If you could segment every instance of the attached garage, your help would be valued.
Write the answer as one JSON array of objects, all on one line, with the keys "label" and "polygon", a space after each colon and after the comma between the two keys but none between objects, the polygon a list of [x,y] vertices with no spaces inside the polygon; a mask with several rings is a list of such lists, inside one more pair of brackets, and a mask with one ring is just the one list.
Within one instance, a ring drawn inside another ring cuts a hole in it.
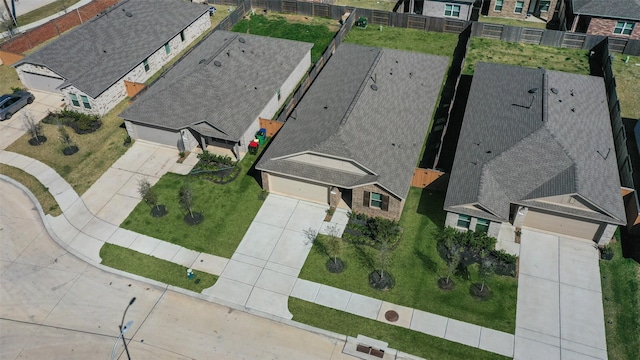
[{"label": "attached garage", "polygon": [[606,224],[594,221],[587,220],[538,210],[529,209],[524,220],[524,226],[538,229],[559,234],[562,234],[587,240],[597,240]]},{"label": "attached garage", "polygon": [[329,200],[329,187],[325,185],[316,184],[296,179],[288,178],[271,174],[268,174],[269,192],[295,197],[319,203],[328,204]]},{"label": "attached garage", "polygon": [[64,83],[64,79],[59,78],[45,75],[27,72],[22,72],[22,74],[25,85],[27,88],[37,90],[59,94],[61,92],[56,88]]}]

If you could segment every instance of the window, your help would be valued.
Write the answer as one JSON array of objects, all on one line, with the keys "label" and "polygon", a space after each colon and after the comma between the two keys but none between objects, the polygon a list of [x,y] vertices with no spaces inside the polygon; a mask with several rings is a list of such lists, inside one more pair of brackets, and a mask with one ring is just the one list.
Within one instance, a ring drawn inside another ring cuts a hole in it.
[{"label": "window", "polygon": [[180,32],[180,38],[183,43],[185,41],[185,37],[184,30]]},{"label": "window", "polygon": [[469,229],[471,220],[471,217],[467,215],[465,215],[459,214],[458,220],[457,222],[457,226],[462,228]]},{"label": "window", "polygon": [[145,72],[148,72],[150,69],[149,62],[148,64],[148,59],[144,59],[146,60],[143,60],[143,64]]},{"label": "window", "polygon": [[524,1],[516,1],[515,5],[514,12],[520,14],[522,13],[524,5]]},{"label": "window", "polygon": [[376,193],[371,193],[370,200],[370,207],[382,208],[382,194]]},{"label": "window", "polygon": [[378,193],[365,191],[363,193],[363,206],[365,207],[378,208],[384,211],[388,211],[389,203],[389,196]]},{"label": "window", "polygon": [[445,7],[445,16],[458,17],[459,17],[460,13],[460,9],[461,9],[460,5],[446,4]]},{"label": "window", "polygon": [[80,105],[79,101],[78,100],[77,95],[73,93],[69,93],[73,106],[79,107]]},{"label": "window", "polygon": [[490,221],[485,219],[482,219],[478,218],[475,230],[479,232],[482,232],[487,233],[489,228]]},{"label": "window", "polygon": [[614,34],[617,34],[630,35],[632,32],[635,24],[631,22],[619,21],[618,21],[614,29]]},{"label": "window", "polygon": [[550,7],[550,1],[541,0],[539,6],[541,12],[548,12]]},{"label": "window", "polygon": [[91,109],[91,106],[88,97],[84,95],[81,95],[81,98],[84,108],[89,109]]},{"label": "window", "polygon": [[494,8],[494,11],[499,12],[502,10],[503,4],[503,0],[496,0]]},{"label": "window", "polygon": [[164,46],[166,54],[170,54],[171,50],[169,42],[168,44],[167,42]]}]

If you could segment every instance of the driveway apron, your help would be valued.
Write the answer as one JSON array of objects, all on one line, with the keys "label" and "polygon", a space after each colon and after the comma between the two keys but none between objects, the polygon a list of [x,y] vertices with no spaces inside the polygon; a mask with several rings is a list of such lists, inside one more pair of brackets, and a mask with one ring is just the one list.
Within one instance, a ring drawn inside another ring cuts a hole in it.
[{"label": "driveway apron", "polygon": [[523,229],[521,243],[515,343],[515,359],[607,359],[606,344],[598,254],[592,242],[561,237],[528,229]]},{"label": "driveway apron", "polygon": [[269,314],[288,319],[292,319],[292,315],[288,310],[288,298],[312,245],[308,232],[317,233],[322,225],[328,206],[278,195],[270,194],[257,214],[237,249],[214,286],[202,292],[224,301]]}]

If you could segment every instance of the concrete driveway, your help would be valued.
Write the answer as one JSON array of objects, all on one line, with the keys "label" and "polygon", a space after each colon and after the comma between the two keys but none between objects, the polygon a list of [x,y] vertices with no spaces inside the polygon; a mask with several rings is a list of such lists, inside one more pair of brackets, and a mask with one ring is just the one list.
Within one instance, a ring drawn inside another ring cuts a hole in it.
[{"label": "concrete driveway", "polygon": [[605,331],[599,265],[599,255],[592,242],[566,238],[525,228],[522,232],[520,257],[515,342],[515,360],[529,359],[607,359]]},{"label": "concrete driveway", "polygon": [[26,132],[24,125],[25,116],[33,116],[34,120],[41,120],[47,115],[49,111],[55,112],[64,108],[64,103],[60,94],[56,94],[29,90],[35,97],[35,101],[31,104],[27,105],[15,114],[8,120],[0,121],[0,150],[5,149],[14,142]]},{"label": "concrete driveway", "polygon": [[187,174],[198,161],[196,153],[191,153],[183,163],[178,164],[179,153],[177,149],[137,140],[126,153],[121,157],[82,195],[82,199],[89,210],[99,218],[114,225],[119,225],[124,221],[141,200],[138,191],[138,182],[143,179],[147,179],[151,185],[155,184],[167,171],[182,174]]},{"label": "concrete driveway", "polygon": [[318,232],[323,224],[328,206],[278,195],[270,194],[255,217],[238,247],[214,286],[202,292],[223,301],[287,319],[291,319],[292,315],[288,310],[288,298],[292,291],[298,275],[312,246],[312,242],[304,233],[309,230]]},{"label": "concrete driveway", "polygon": [[[31,199],[14,186],[0,180],[0,237],[2,244],[0,251],[0,359],[109,359],[118,332],[118,326],[126,305],[133,296],[137,300],[128,310],[125,321],[132,320],[134,325],[127,333],[131,358],[138,359],[326,359],[333,360],[352,359],[342,353],[343,341],[241,312],[200,299],[192,293],[185,294],[160,286],[122,276],[91,266],[68,253],[50,238],[44,227]],[[125,359],[123,347],[120,341],[116,358]]]}]

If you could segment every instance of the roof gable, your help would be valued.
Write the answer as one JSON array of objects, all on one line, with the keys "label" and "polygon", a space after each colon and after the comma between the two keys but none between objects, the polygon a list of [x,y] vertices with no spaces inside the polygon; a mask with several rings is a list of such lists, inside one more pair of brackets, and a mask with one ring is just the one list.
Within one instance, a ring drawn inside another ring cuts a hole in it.
[{"label": "roof gable", "polygon": [[208,7],[201,4],[193,4],[185,1],[165,0],[125,0],[47,45],[20,61],[16,66],[22,63],[31,63],[45,66],[63,77],[80,90],[95,98],[174,37],[181,31],[208,11]]}]

